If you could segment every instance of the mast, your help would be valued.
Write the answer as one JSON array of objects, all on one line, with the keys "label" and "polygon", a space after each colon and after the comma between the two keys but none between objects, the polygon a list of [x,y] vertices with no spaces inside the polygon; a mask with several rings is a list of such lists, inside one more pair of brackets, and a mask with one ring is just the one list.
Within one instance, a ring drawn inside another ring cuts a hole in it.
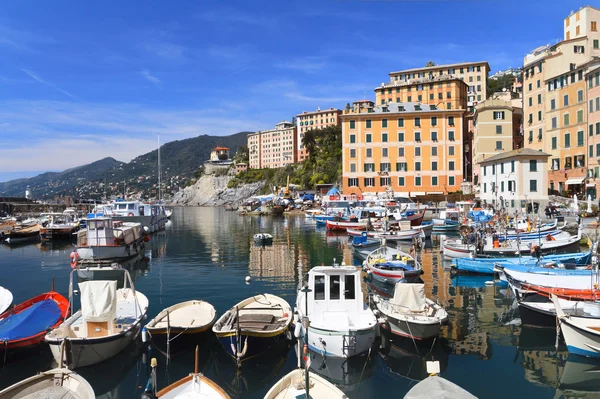
[{"label": "mast", "polygon": [[160,148],[160,134],[158,134],[158,199],[159,203],[161,199],[161,167]]}]

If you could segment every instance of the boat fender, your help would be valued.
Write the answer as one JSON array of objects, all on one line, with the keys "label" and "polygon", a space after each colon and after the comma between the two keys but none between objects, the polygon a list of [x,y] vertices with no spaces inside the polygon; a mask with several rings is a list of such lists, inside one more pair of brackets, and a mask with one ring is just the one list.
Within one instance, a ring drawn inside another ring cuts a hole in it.
[{"label": "boat fender", "polygon": [[129,212],[128,215],[129,216],[134,216],[134,213],[133,212]]},{"label": "boat fender", "polygon": [[295,324],[294,333],[294,335],[297,339],[300,338],[302,330],[302,326],[299,322]]},{"label": "boat fender", "polygon": [[141,339],[142,337],[142,342],[145,343],[147,342],[147,331],[145,327],[142,330]]},{"label": "boat fender", "polygon": [[246,276],[245,280],[248,284],[251,280],[251,276]]}]

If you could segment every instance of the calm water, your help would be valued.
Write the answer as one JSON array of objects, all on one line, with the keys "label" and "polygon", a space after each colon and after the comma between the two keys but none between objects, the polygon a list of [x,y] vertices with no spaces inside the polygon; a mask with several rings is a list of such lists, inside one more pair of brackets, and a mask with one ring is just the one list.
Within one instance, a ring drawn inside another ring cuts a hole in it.
[{"label": "calm water", "polygon": [[[418,381],[426,377],[425,358],[439,360],[444,377],[464,387],[475,395],[486,398],[579,396],[578,391],[600,391],[600,374],[583,372],[597,368],[577,357],[568,357],[564,347],[555,350],[555,333],[520,328],[517,314],[503,288],[483,285],[487,277],[452,280],[449,272],[439,260],[437,250],[425,248],[422,257],[425,273],[423,277],[428,295],[437,299],[447,308],[451,321],[443,330],[443,336],[432,345],[415,346],[411,340],[383,340],[381,347],[371,353],[369,358],[350,362],[314,359],[313,366],[319,374],[335,382],[352,398],[375,398],[387,393],[399,398]],[[346,236],[330,236],[301,217],[241,217],[232,212],[210,208],[181,208],[174,211],[173,220],[164,232],[153,236],[147,251],[148,261],[140,260],[131,265],[137,289],[150,299],[149,319],[168,306],[188,299],[205,299],[214,305],[220,314],[236,303],[252,295],[267,292],[283,297],[293,306],[300,276],[313,265],[330,264],[334,258],[355,264]],[[17,247],[0,246],[1,285],[11,290],[16,304],[49,290],[54,276],[56,290],[68,295],[70,245],[48,247],[37,244]],[[141,344],[102,364],[78,371],[91,382],[99,398],[137,398],[147,382],[149,357],[158,358],[158,379],[160,387],[184,377],[194,368],[192,352],[178,357],[167,366],[165,358],[156,353],[147,354]],[[297,365],[294,349],[245,362],[241,372],[237,371],[233,360],[215,343],[208,343],[201,350],[201,370],[234,397],[261,398],[278,379]],[[6,364],[0,372],[0,389],[52,366],[52,357],[47,349],[38,355]],[[251,237],[258,231],[270,232],[276,237],[272,246],[255,247]],[[385,294],[386,286],[365,285],[365,289],[373,289]],[[247,275],[253,276],[250,284],[244,283]]]}]

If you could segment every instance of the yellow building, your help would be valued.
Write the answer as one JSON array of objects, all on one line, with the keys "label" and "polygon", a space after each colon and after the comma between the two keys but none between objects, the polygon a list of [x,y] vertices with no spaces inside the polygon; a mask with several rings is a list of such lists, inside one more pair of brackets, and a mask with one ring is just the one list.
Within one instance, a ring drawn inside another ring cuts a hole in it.
[{"label": "yellow building", "polygon": [[[456,77],[464,81],[467,86],[468,95],[466,99],[468,108],[472,113],[474,105],[487,98],[487,84],[490,68],[488,62],[466,62],[461,63],[442,65],[437,65],[429,67],[407,69],[390,73],[390,84],[401,82],[409,82],[416,79],[431,78],[446,76]],[[433,104],[424,99],[423,101],[429,104]],[[381,104],[379,98],[376,104]]]},{"label": "yellow building", "polygon": [[296,128],[293,123],[282,121],[276,125],[275,129],[267,130],[248,134],[249,168],[253,169],[264,168],[280,168],[296,162]]},{"label": "yellow building", "polygon": [[449,75],[436,76],[394,81],[380,86],[375,89],[376,99],[376,104],[381,105],[387,104],[391,102],[400,103],[409,103],[414,102],[424,104],[433,105],[440,109],[467,109],[467,86],[463,80],[455,76]]},{"label": "yellow building", "polygon": [[464,117],[465,109],[438,109],[434,106],[416,103],[391,103],[376,107],[372,101],[363,100],[346,109],[341,117],[342,121],[342,132],[343,190],[344,194],[360,194],[364,192],[374,193],[387,191],[406,192],[413,196],[429,193],[446,193],[460,190],[463,179],[463,139],[465,132]]},{"label": "yellow building", "polygon": [[589,152],[588,135],[588,117],[585,75],[593,58],[600,56],[600,35],[596,24],[600,19],[600,10],[592,7],[586,6],[568,16],[564,21],[564,40],[552,46],[542,46],[524,57],[523,100],[524,130],[526,137],[524,146],[551,154],[549,161],[549,190],[552,195],[563,192],[583,194],[590,193],[595,197],[595,188],[593,184],[586,191],[587,177],[592,172],[586,156]]},{"label": "yellow building", "polygon": [[302,139],[307,131],[315,129],[322,129],[329,126],[340,126],[341,122],[340,116],[343,112],[341,110],[334,108],[330,108],[326,110],[322,110],[319,108],[313,112],[304,112],[296,116],[297,124],[297,128],[298,136],[296,141],[297,145],[297,151],[296,158],[298,162],[302,162],[308,157],[308,153],[302,144]]},{"label": "yellow building", "polygon": [[589,66],[586,76],[587,85],[586,96],[588,103],[587,113],[588,117],[587,124],[588,122],[588,169],[587,192],[595,199],[600,189],[600,62]]}]

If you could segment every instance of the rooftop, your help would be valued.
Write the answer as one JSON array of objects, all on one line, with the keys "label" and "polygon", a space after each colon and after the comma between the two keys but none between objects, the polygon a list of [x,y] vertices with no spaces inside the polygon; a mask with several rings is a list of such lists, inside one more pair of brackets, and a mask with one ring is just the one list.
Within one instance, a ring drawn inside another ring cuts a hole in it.
[{"label": "rooftop", "polygon": [[340,109],[334,108],[333,107],[331,108],[322,110],[319,108],[315,111],[304,111],[300,114],[297,115],[299,116],[313,114],[323,113],[330,112],[341,112],[341,110]]},{"label": "rooftop", "polygon": [[218,146],[219,147],[215,147],[214,150],[217,151],[224,150],[229,151],[230,149],[230,148]]},{"label": "rooftop", "polygon": [[383,83],[379,86],[374,89],[376,91],[380,89],[408,86],[438,82],[443,82],[456,80],[461,82],[466,85],[467,85],[462,78],[454,75],[444,75],[438,76],[412,79],[395,81],[388,83]]},{"label": "rooftop", "polygon": [[403,102],[405,103],[390,102],[390,103],[374,107],[375,108],[369,108],[370,112],[363,109],[363,112],[350,112],[345,115],[354,115],[362,113],[369,114],[407,113],[424,112],[441,112],[439,111],[448,112],[461,112],[465,110],[454,109],[452,110],[439,109],[434,105],[424,104],[417,102]]},{"label": "rooftop", "polygon": [[429,67],[414,68],[397,71],[389,73],[390,77],[392,75],[410,72],[425,71],[441,69],[447,68],[476,65],[481,65],[485,64],[489,70],[490,68],[488,62],[484,61],[478,62],[467,62],[451,64],[437,65]]},{"label": "rooftop", "polygon": [[537,156],[550,157],[551,155],[543,152],[534,150],[530,148],[521,148],[514,150],[505,152],[498,154],[486,159],[479,162],[481,164],[493,162],[501,160],[508,159],[516,157],[530,157]]}]

